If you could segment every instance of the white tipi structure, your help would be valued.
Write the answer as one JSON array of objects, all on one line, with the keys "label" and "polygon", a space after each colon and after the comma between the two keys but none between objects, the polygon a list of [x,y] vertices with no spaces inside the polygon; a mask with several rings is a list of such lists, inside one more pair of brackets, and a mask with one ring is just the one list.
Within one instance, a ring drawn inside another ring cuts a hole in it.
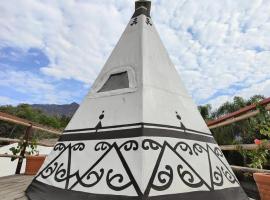
[{"label": "white tipi structure", "polygon": [[119,41],[86,97],[66,128],[64,132],[26,192],[29,199],[34,200],[48,199],[55,200],[91,199],[96,200],[139,200],[143,199],[162,200],[174,200],[178,199],[195,200],[244,200],[248,199],[239,184],[225,158],[199,113],[196,106],[188,95],[158,35],[150,16],[151,1],[136,1],[135,6],[135,11],[131,19]]}]

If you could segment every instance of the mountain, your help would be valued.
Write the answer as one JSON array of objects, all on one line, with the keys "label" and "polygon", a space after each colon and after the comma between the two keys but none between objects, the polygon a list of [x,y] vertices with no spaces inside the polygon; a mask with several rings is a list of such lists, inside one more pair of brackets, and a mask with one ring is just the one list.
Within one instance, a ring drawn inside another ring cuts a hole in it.
[{"label": "mountain", "polygon": [[68,117],[72,117],[72,116],[75,112],[79,106],[80,105],[75,102],[74,102],[70,104],[56,105],[58,104],[34,104],[30,105],[34,108],[36,108],[41,110],[45,113],[52,116],[61,116],[63,115]]}]

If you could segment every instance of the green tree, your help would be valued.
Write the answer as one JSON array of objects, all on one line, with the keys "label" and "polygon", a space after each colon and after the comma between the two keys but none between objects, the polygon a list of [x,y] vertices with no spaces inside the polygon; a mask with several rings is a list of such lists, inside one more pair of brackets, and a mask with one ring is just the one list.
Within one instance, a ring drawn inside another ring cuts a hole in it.
[{"label": "green tree", "polygon": [[205,104],[207,105],[202,105],[198,106],[199,111],[202,116],[205,120],[208,120],[213,119],[211,112],[212,106],[209,104]]},{"label": "green tree", "polygon": [[[241,138],[243,143],[253,143],[254,138],[264,139],[269,137],[270,133],[270,119],[269,112],[265,111],[264,107],[257,106],[261,110],[260,114],[250,118],[236,122],[226,126],[216,128],[211,130],[214,136],[219,144],[232,144],[237,136]],[[210,119],[215,119],[236,111],[244,107],[252,104],[256,104],[264,99],[265,97],[261,95],[255,95],[247,99],[237,96],[232,99],[234,100],[230,102],[228,101],[224,103],[214,111],[211,111],[211,106],[207,105],[197,107],[200,111],[202,116],[206,121]],[[261,134],[262,132],[265,136],[265,137]]]},{"label": "green tree", "polygon": [[[42,112],[41,110],[34,108],[27,104],[21,104],[17,106],[0,106],[0,111],[6,113],[37,123],[46,126],[57,129],[64,129],[67,125],[70,119],[69,117],[61,116],[50,116]],[[1,121],[0,122],[0,137],[6,137],[17,138],[21,137],[24,133],[25,127],[17,125],[13,123],[9,123]],[[44,135],[39,133],[41,133],[41,131],[35,131],[35,133],[41,137],[45,136]]]}]

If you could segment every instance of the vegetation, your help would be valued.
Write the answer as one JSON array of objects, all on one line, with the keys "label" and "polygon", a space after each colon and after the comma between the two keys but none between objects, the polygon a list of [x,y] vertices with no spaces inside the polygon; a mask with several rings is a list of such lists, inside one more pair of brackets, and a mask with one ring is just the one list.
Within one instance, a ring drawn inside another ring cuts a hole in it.
[{"label": "vegetation", "polygon": [[[249,143],[253,143],[254,139],[258,138],[259,139],[269,139],[270,133],[270,113],[263,107],[258,105],[257,107],[261,111],[259,115],[225,126],[216,128],[211,130],[215,138],[219,144],[232,144],[238,141],[239,142],[248,144]],[[202,116],[206,121],[215,119],[238,110],[246,106],[253,104],[257,104],[265,98],[261,95],[255,95],[247,100],[241,97],[234,97],[233,101],[231,102],[228,101],[224,103],[219,107],[216,110],[212,111],[211,105],[207,105],[199,106],[198,108]]]},{"label": "vegetation", "polygon": [[[16,147],[12,147],[9,149],[12,153],[14,155],[20,155],[22,150],[23,150],[25,146],[26,150],[25,148],[25,154],[23,155],[30,155],[39,154],[39,151],[37,149],[37,143],[36,139],[33,138],[31,142],[30,140],[27,144],[23,141],[25,140],[21,140]],[[12,157],[11,160],[12,161],[16,160],[18,158]]]},{"label": "vegetation", "polygon": [[[17,106],[0,106],[0,111],[6,113],[25,119],[26,119],[39,124],[53,128],[61,130],[65,128],[71,118],[64,116],[50,116],[42,112],[41,110],[34,108],[27,104],[21,104]],[[0,121],[0,137],[19,138],[20,138],[24,135],[25,127],[11,123]],[[42,137],[44,138],[53,137],[53,135],[48,133],[44,134],[39,134],[43,131],[38,131],[36,129],[34,133],[36,137],[40,139]]]},{"label": "vegetation", "polygon": [[[260,95],[255,95],[248,99],[247,100],[241,97],[234,97],[233,102],[226,102],[219,107],[213,111],[211,105],[199,106],[199,110],[203,118],[207,121],[216,119],[225,115],[231,113],[251,104],[255,104],[260,111],[258,115],[226,126],[220,127],[215,128],[211,130],[218,144],[222,145],[233,144],[238,145],[238,151],[243,159],[243,165],[249,167],[254,168],[258,168],[262,169],[264,167],[268,168],[267,164],[269,161],[269,150],[265,147],[270,137],[270,113],[264,107],[257,104],[265,98]],[[254,150],[244,150],[240,144],[249,144],[254,142],[258,147]],[[237,157],[237,152],[226,152],[228,161],[234,162],[235,155]]]},{"label": "vegetation", "polygon": [[269,151],[266,147],[266,146],[268,142],[267,140],[261,140],[255,139],[254,142],[257,146],[258,147],[254,150],[249,150],[243,149],[243,147],[239,145],[238,146],[238,151],[242,156],[244,161],[243,165],[246,166],[253,168],[257,168],[262,169],[265,164],[267,164],[268,161]]}]

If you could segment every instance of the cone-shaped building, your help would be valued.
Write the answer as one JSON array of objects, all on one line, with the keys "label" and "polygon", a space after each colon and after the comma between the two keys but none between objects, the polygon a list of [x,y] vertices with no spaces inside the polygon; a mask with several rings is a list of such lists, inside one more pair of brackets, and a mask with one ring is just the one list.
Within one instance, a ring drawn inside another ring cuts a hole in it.
[{"label": "cone-shaped building", "polygon": [[192,100],[188,95],[158,35],[150,16],[151,1],[136,1],[135,6],[135,11],[131,19],[119,41],[86,97],[66,128],[64,132],[26,192],[30,200],[39,200],[43,199],[54,200],[92,199],[97,200],[117,200],[125,199],[135,200],[148,199],[159,200],[194,199],[207,200],[213,199],[220,200],[244,200],[248,199],[218,146]]}]

